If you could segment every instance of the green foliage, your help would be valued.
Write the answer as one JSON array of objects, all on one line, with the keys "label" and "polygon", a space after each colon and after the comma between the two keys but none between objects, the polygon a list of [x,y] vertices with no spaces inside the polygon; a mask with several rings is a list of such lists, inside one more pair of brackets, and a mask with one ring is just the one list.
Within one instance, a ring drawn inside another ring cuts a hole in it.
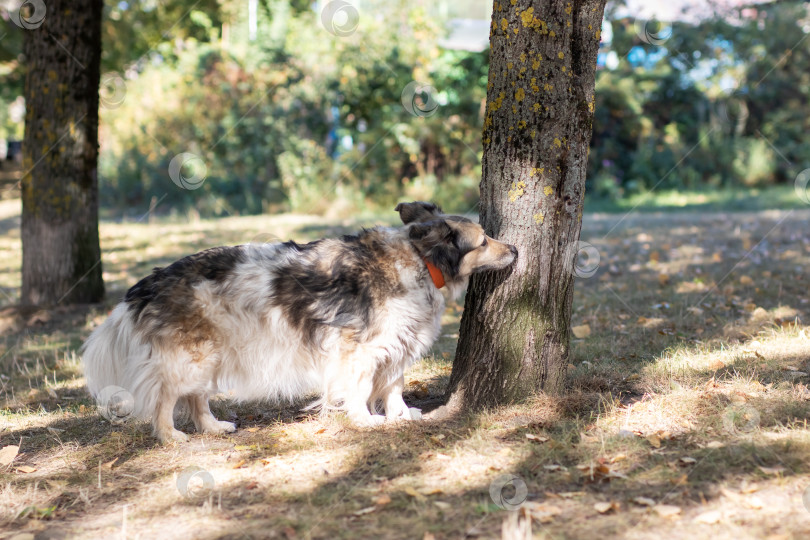
[{"label": "green foliage", "polygon": [[[163,207],[190,208],[205,214],[255,213],[281,209],[303,212],[346,212],[367,206],[391,205],[404,196],[451,197],[448,208],[470,209],[477,201],[477,177],[479,173],[481,114],[487,78],[487,54],[441,50],[437,44],[441,31],[440,21],[420,6],[379,4],[378,9],[361,11],[357,33],[339,38],[324,30],[318,13],[279,2],[263,4],[257,41],[249,41],[244,19],[231,20],[231,40],[204,42],[189,38],[161,53],[160,61],[151,63],[126,81],[126,98],[120,107],[102,111],[101,195],[104,206],[145,208],[152,199],[160,199]],[[207,167],[206,181],[197,189],[187,191],[175,185],[167,172],[172,158],[183,151],[198,155]],[[441,104],[440,113],[422,118],[407,111],[401,101],[402,90],[414,80],[433,86],[432,96]],[[196,17],[198,26],[206,26],[208,19]],[[375,22],[383,15],[386,25]]]},{"label": "green foliage", "polygon": [[[810,163],[810,145],[802,134],[806,133],[810,92],[810,51],[801,44],[808,18],[807,8],[796,2],[763,6],[741,17],[739,12],[728,12],[696,25],[674,23],[671,37],[659,47],[646,44],[637,35],[631,19],[613,21],[613,48],[622,59],[614,71],[601,70],[597,82],[597,114],[588,176],[590,192],[615,199],[652,189],[704,190],[720,188],[747,188],[793,182],[796,174]],[[633,63],[629,57],[635,54],[649,61]]]},{"label": "green foliage", "polygon": [[[358,4],[357,30],[342,38],[326,31],[321,20],[321,8],[306,0],[258,0],[256,39],[251,41],[246,2],[226,0],[181,1],[134,0],[105,6],[103,70],[124,76],[126,93],[121,106],[101,109],[101,204],[112,211],[144,212],[152,200],[161,199],[161,207],[213,215],[276,211],[349,213],[354,209],[388,207],[401,198],[436,198],[450,210],[466,211],[476,205],[480,175],[482,114],[486,96],[488,55],[440,48],[446,16],[463,17],[465,8],[377,0]],[[789,184],[810,161],[810,141],[806,136],[810,114],[810,49],[796,46],[806,35],[807,11],[799,2],[758,7],[757,16],[738,18],[733,13],[697,24],[674,23],[671,37],[658,47],[642,42],[631,19],[612,19],[614,51],[618,53],[619,65],[598,71],[594,131],[588,169],[588,196],[619,201],[654,189],[699,191]],[[0,45],[0,137],[19,138],[21,126],[10,120],[7,106],[22,93],[25,59],[21,57],[21,29],[4,20],[8,35]],[[169,162],[183,151],[198,155],[207,168],[206,180],[198,190],[176,187],[168,175]],[[440,105],[435,115],[412,115],[401,103],[401,93],[412,80],[433,86],[431,98]],[[469,9],[482,11],[482,2],[469,2]]]}]

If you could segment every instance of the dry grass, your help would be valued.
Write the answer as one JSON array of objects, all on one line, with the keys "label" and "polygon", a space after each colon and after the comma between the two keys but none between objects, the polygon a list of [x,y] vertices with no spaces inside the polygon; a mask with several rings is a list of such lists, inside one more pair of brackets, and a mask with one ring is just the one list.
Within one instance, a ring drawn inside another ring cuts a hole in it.
[{"label": "dry grass", "polygon": [[[110,302],[104,306],[25,312],[12,308],[0,309],[0,446],[21,445],[14,463],[0,470],[0,539],[23,533],[84,538],[424,538],[499,537],[508,512],[498,507],[488,493],[500,475],[515,474],[527,485],[521,516],[530,516],[536,538],[806,538],[810,533],[810,514],[801,497],[810,484],[810,389],[810,331],[805,327],[810,301],[807,270],[810,259],[807,212],[721,215],[638,215],[620,222],[617,216],[586,217],[582,238],[600,249],[600,272],[577,283],[573,325],[589,327],[590,335],[574,341],[570,370],[570,393],[452,420],[388,425],[372,431],[348,427],[340,416],[304,416],[296,406],[215,402],[216,414],[241,424],[235,435],[219,437],[194,435],[190,444],[159,446],[142,423],[114,426],[100,418],[85,391],[75,350],[121,294],[151,267],[214,244],[246,242],[261,233],[300,240],[352,230],[362,224],[292,216],[236,218],[187,224],[102,224],[102,240]],[[462,306],[449,307],[434,355],[409,371],[407,400],[418,405],[440,397],[449,374]],[[0,282],[9,305],[16,301],[20,255],[17,201],[0,201]],[[191,465],[203,470],[190,481],[191,497],[177,489]]]}]

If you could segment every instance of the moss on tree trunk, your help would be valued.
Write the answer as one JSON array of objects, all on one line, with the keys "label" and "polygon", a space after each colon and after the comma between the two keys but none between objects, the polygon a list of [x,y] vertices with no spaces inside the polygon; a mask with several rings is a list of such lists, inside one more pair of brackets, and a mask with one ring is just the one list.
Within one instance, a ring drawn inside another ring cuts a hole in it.
[{"label": "moss on tree trunk", "polygon": [[491,47],[485,122],[483,133],[484,150],[480,220],[487,234],[518,246],[520,257],[511,272],[473,276],[467,296],[448,394],[451,407],[463,406],[475,409],[520,400],[540,390],[555,393],[562,391],[568,359],[573,282],[573,260],[580,234],[588,150],[592,131],[596,62],[605,0],[565,1],[496,0],[490,34]]},{"label": "moss on tree trunk", "polygon": [[27,69],[25,85],[26,113],[23,148],[22,217],[23,266],[21,301],[25,305],[49,305],[100,301],[104,295],[99,248],[97,182],[99,81],[100,73],[102,2],[98,0],[53,0],[47,2],[44,23],[38,28],[26,30],[24,36],[24,51]]}]

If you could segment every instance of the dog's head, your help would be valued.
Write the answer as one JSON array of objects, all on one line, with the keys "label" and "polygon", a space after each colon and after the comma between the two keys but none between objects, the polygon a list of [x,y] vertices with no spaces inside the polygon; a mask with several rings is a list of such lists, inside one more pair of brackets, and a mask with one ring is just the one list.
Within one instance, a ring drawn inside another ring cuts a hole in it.
[{"label": "dog's head", "polygon": [[409,239],[421,256],[441,270],[444,278],[449,283],[463,283],[473,273],[506,268],[514,262],[518,253],[516,247],[496,240],[486,235],[481,226],[462,216],[445,215],[438,206],[432,203],[418,201],[409,203],[400,203],[395,208],[406,227]]}]

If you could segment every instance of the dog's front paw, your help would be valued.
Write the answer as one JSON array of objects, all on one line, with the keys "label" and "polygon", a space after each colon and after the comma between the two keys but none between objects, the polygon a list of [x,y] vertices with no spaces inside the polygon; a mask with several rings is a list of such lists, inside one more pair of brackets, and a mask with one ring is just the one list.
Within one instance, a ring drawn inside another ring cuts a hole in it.
[{"label": "dog's front paw", "polygon": [[415,420],[421,420],[422,416],[421,409],[410,407],[412,408],[408,408],[408,414],[410,415],[410,419]]},{"label": "dog's front paw", "polygon": [[214,421],[205,425],[203,433],[219,435],[227,433],[232,433],[236,431],[236,427],[234,423],[229,422],[225,421]]}]

